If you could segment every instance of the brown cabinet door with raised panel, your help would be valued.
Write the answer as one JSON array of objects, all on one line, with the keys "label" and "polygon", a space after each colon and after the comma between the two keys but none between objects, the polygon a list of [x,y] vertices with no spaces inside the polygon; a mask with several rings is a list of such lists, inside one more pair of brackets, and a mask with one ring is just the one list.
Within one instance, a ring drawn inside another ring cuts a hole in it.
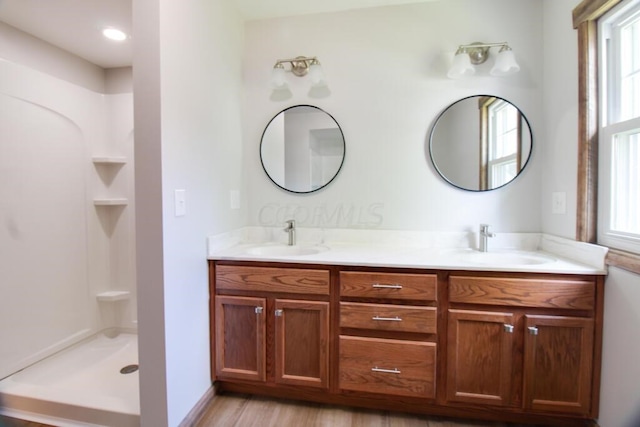
[{"label": "brown cabinet door with raised panel", "polygon": [[510,405],[511,382],[514,348],[514,317],[513,313],[449,309],[448,314],[447,381],[447,401],[485,404],[503,406]]},{"label": "brown cabinet door with raised panel", "polygon": [[275,381],[282,384],[299,385],[323,388],[328,388],[329,357],[329,302],[276,299],[275,304],[275,372],[276,376]]},{"label": "brown cabinet door with raised panel", "polygon": [[260,381],[266,381],[266,347],[265,343],[266,315],[266,300],[262,298],[227,296],[215,296],[216,311],[215,309],[216,374],[219,379],[231,378]]},{"label": "brown cabinet door with raised panel", "polygon": [[526,409],[579,414],[590,414],[592,372],[594,323],[593,319],[575,317],[526,315],[525,320],[525,360],[524,383],[524,401]]}]

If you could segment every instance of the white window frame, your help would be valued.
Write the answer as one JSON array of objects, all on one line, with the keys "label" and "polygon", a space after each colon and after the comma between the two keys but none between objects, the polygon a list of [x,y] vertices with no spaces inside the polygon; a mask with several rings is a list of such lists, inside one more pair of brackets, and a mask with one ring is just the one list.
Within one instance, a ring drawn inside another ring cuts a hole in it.
[{"label": "white window frame", "polygon": [[614,195],[611,189],[612,184],[611,155],[613,142],[617,135],[633,133],[640,131],[640,117],[619,121],[619,106],[620,80],[615,77],[620,74],[618,67],[620,63],[619,34],[619,25],[640,13],[640,0],[629,0],[623,2],[617,7],[599,19],[598,24],[599,77],[600,117],[599,133],[598,212],[597,243],[614,248],[640,254],[640,234],[632,234],[613,230],[611,226],[611,212],[615,202]]}]

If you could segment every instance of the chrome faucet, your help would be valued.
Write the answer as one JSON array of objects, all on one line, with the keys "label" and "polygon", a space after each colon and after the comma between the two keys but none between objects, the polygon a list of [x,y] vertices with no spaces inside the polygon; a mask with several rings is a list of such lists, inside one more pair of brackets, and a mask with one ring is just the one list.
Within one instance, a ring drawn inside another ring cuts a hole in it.
[{"label": "chrome faucet", "polygon": [[283,230],[288,233],[288,245],[291,246],[295,245],[296,241],[295,232],[295,220],[290,220],[286,221],[287,226]]},{"label": "chrome faucet", "polygon": [[495,233],[493,233],[489,232],[489,225],[487,224],[480,224],[479,239],[479,251],[482,252],[487,252],[488,250],[488,238],[495,237]]}]

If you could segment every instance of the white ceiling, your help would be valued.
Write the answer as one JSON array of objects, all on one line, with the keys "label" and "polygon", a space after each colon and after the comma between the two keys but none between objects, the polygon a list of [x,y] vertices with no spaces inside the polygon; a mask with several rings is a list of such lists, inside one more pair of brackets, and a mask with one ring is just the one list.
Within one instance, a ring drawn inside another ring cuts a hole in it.
[{"label": "white ceiling", "polygon": [[235,5],[243,17],[248,20],[271,18],[288,16],[303,15],[317,13],[342,11],[363,8],[405,4],[426,2],[440,0],[229,0]]},{"label": "white ceiling", "polygon": [[[132,39],[120,43],[108,41],[102,37],[101,30],[105,27],[117,27],[131,35],[131,0],[0,0],[0,21],[12,26],[70,52],[104,68],[128,66],[132,63]],[[361,8],[424,2],[437,0],[227,0],[235,6],[246,20],[260,19],[355,9]]]},{"label": "white ceiling", "polygon": [[132,45],[131,40],[118,43],[107,40],[102,36],[101,31],[104,27],[117,27],[129,34],[131,33],[131,0],[0,0],[0,20],[12,26],[79,56],[104,68],[121,67],[131,65],[132,57]]}]

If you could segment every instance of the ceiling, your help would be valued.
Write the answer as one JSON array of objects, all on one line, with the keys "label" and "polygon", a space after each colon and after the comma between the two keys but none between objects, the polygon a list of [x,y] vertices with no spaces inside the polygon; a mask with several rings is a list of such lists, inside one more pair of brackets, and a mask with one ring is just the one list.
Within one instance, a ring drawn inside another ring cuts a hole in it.
[{"label": "ceiling", "polygon": [[[132,39],[121,42],[114,42],[104,39],[101,34],[101,30],[106,27],[115,27],[123,30],[128,34],[132,33],[131,0],[0,0],[0,21],[46,41],[85,59],[103,68],[130,66],[132,62]],[[439,0],[225,0],[233,3],[245,20],[251,20],[317,13],[339,11],[362,8],[425,2]]]}]

